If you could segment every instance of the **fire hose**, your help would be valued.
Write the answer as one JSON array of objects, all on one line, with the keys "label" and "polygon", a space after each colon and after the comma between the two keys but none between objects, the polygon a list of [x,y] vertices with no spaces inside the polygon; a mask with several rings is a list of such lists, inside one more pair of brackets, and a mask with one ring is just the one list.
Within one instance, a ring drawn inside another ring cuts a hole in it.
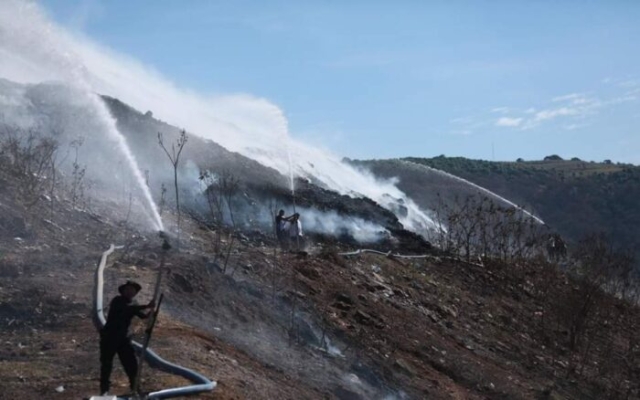
[{"label": "fire hose", "polygon": [[[194,383],[187,386],[165,389],[153,392],[146,395],[146,399],[164,399],[181,396],[193,395],[214,390],[218,383],[194,371],[173,363],[166,361],[148,347],[144,351],[143,357],[151,367],[160,371],[168,373],[182,377]],[[95,327],[99,330],[103,328],[106,322],[104,315],[104,298],[103,293],[104,279],[103,275],[108,256],[113,253],[116,248],[122,248],[111,245],[109,249],[103,253],[95,273],[94,294],[93,319]],[[131,341],[133,346],[138,352],[143,352],[143,345],[135,341]]]}]

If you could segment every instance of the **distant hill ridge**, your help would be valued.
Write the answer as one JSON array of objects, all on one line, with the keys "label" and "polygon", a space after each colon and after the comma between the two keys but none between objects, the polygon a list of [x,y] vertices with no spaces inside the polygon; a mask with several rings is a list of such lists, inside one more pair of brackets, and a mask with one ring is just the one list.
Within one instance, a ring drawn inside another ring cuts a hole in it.
[{"label": "distant hill ridge", "polygon": [[591,232],[603,232],[610,236],[616,245],[630,248],[640,254],[640,166],[629,164],[614,163],[608,160],[604,162],[588,162],[577,159],[565,160],[557,156],[550,156],[541,161],[497,162],[440,156],[432,158],[421,158],[409,157],[401,160],[438,169],[461,177],[486,188],[519,204],[527,205],[552,228],[573,241],[579,240],[584,234]]}]

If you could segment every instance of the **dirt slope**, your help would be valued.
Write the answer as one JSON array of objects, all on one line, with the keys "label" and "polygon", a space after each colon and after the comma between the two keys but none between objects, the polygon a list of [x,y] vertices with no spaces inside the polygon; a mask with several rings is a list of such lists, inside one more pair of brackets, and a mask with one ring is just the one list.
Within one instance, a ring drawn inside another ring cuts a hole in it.
[{"label": "dirt slope", "polygon": [[[549,270],[542,261],[529,265],[489,263],[476,265],[433,256],[423,260],[405,260],[373,255],[344,258],[325,242],[312,242],[307,256],[274,251],[274,242],[262,232],[246,232],[238,236],[226,269],[223,262],[214,262],[214,232],[187,219],[180,252],[173,250],[167,258],[166,302],[152,347],[167,359],[199,371],[220,382],[216,391],[200,398],[221,399],[421,399],[463,399],[614,398],[613,393],[627,392],[628,399],[638,395],[632,379],[615,366],[629,365],[629,375],[638,361],[623,351],[630,342],[625,334],[638,326],[637,310],[610,298],[610,310],[592,325],[607,330],[619,320],[633,321],[610,341],[597,339],[590,345],[588,363],[582,355],[569,351],[563,315],[549,293],[573,292],[574,288],[561,273]],[[144,284],[140,302],[147,302],[159,262],[160,243],[156,233],[125,223],[122,209],[112,204],[92,203],[92,212],[73,210],[68,202],[55,200],[53,214],[47,200],[27,210],[12,196],[12,181],[2,180],[3,229],[0,233],[0,378],[3,399],[75,399],[95,393],[98,385],[98,337],[90,321],[91,295],[94,269],[101,253],[111,243],[125,243],[128,249],[114,255],[106,272],[108,298],[115,294],[118,283],[133,278]],[[177,378],[147,370],[143,387],[152,390],[182,384]],[[126,392],[126,381],[119,366],[115,371],[116,392]]]}]

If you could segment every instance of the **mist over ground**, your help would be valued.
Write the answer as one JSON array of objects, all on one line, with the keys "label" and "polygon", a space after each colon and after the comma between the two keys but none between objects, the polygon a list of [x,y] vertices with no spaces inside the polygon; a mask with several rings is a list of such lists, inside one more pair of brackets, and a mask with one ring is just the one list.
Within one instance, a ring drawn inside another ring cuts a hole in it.
[{"label": "mist over ground", "polygon": [[[285,176],[308,178],[327,188],[352,196],[366,196],[393,211],[395,199],[402,199],[406,213],[398,217],[406,227],[417,232],[426,232],[434,225],[427,212],[421,209],[391,181],[377,179],[369,172],[344,163],[339,156],[303,143],[291,137],[284,112],[276,105],[266,99],[242,93],[215,95],[198,93],[189,89],[180,88],[151,68],[140,63],[130,56],[119,54],[55,24],[35,2],[10,0],[0,3],[0,53],[4,62],[0,65],[0,76],[20,83],[36,83],[53,80],[70,85],[90,96],[97,93],[117,98],[140,110],[150,110],[157,117],[200,137],[210,139],[230,150],[244,155],[278,171]],[[153,208],[151,212],[155,226],[160,223]],[[103,123],[109,126],[108,117],[104,116]],[[140,183],[140,175],[135,178]]]}]

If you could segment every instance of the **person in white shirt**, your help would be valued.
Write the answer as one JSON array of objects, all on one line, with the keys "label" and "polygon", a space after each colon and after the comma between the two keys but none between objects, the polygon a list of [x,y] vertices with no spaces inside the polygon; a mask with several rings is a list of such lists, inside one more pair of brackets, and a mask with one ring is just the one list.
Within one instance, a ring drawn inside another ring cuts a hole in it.
[{"label": "person in white shirt", "polygon": [[290,217],[289,222],[289,234],[290,248],[295,248],[296,252],[302,250],[304,246],[302,228],[299,213],[295,213]]}]

